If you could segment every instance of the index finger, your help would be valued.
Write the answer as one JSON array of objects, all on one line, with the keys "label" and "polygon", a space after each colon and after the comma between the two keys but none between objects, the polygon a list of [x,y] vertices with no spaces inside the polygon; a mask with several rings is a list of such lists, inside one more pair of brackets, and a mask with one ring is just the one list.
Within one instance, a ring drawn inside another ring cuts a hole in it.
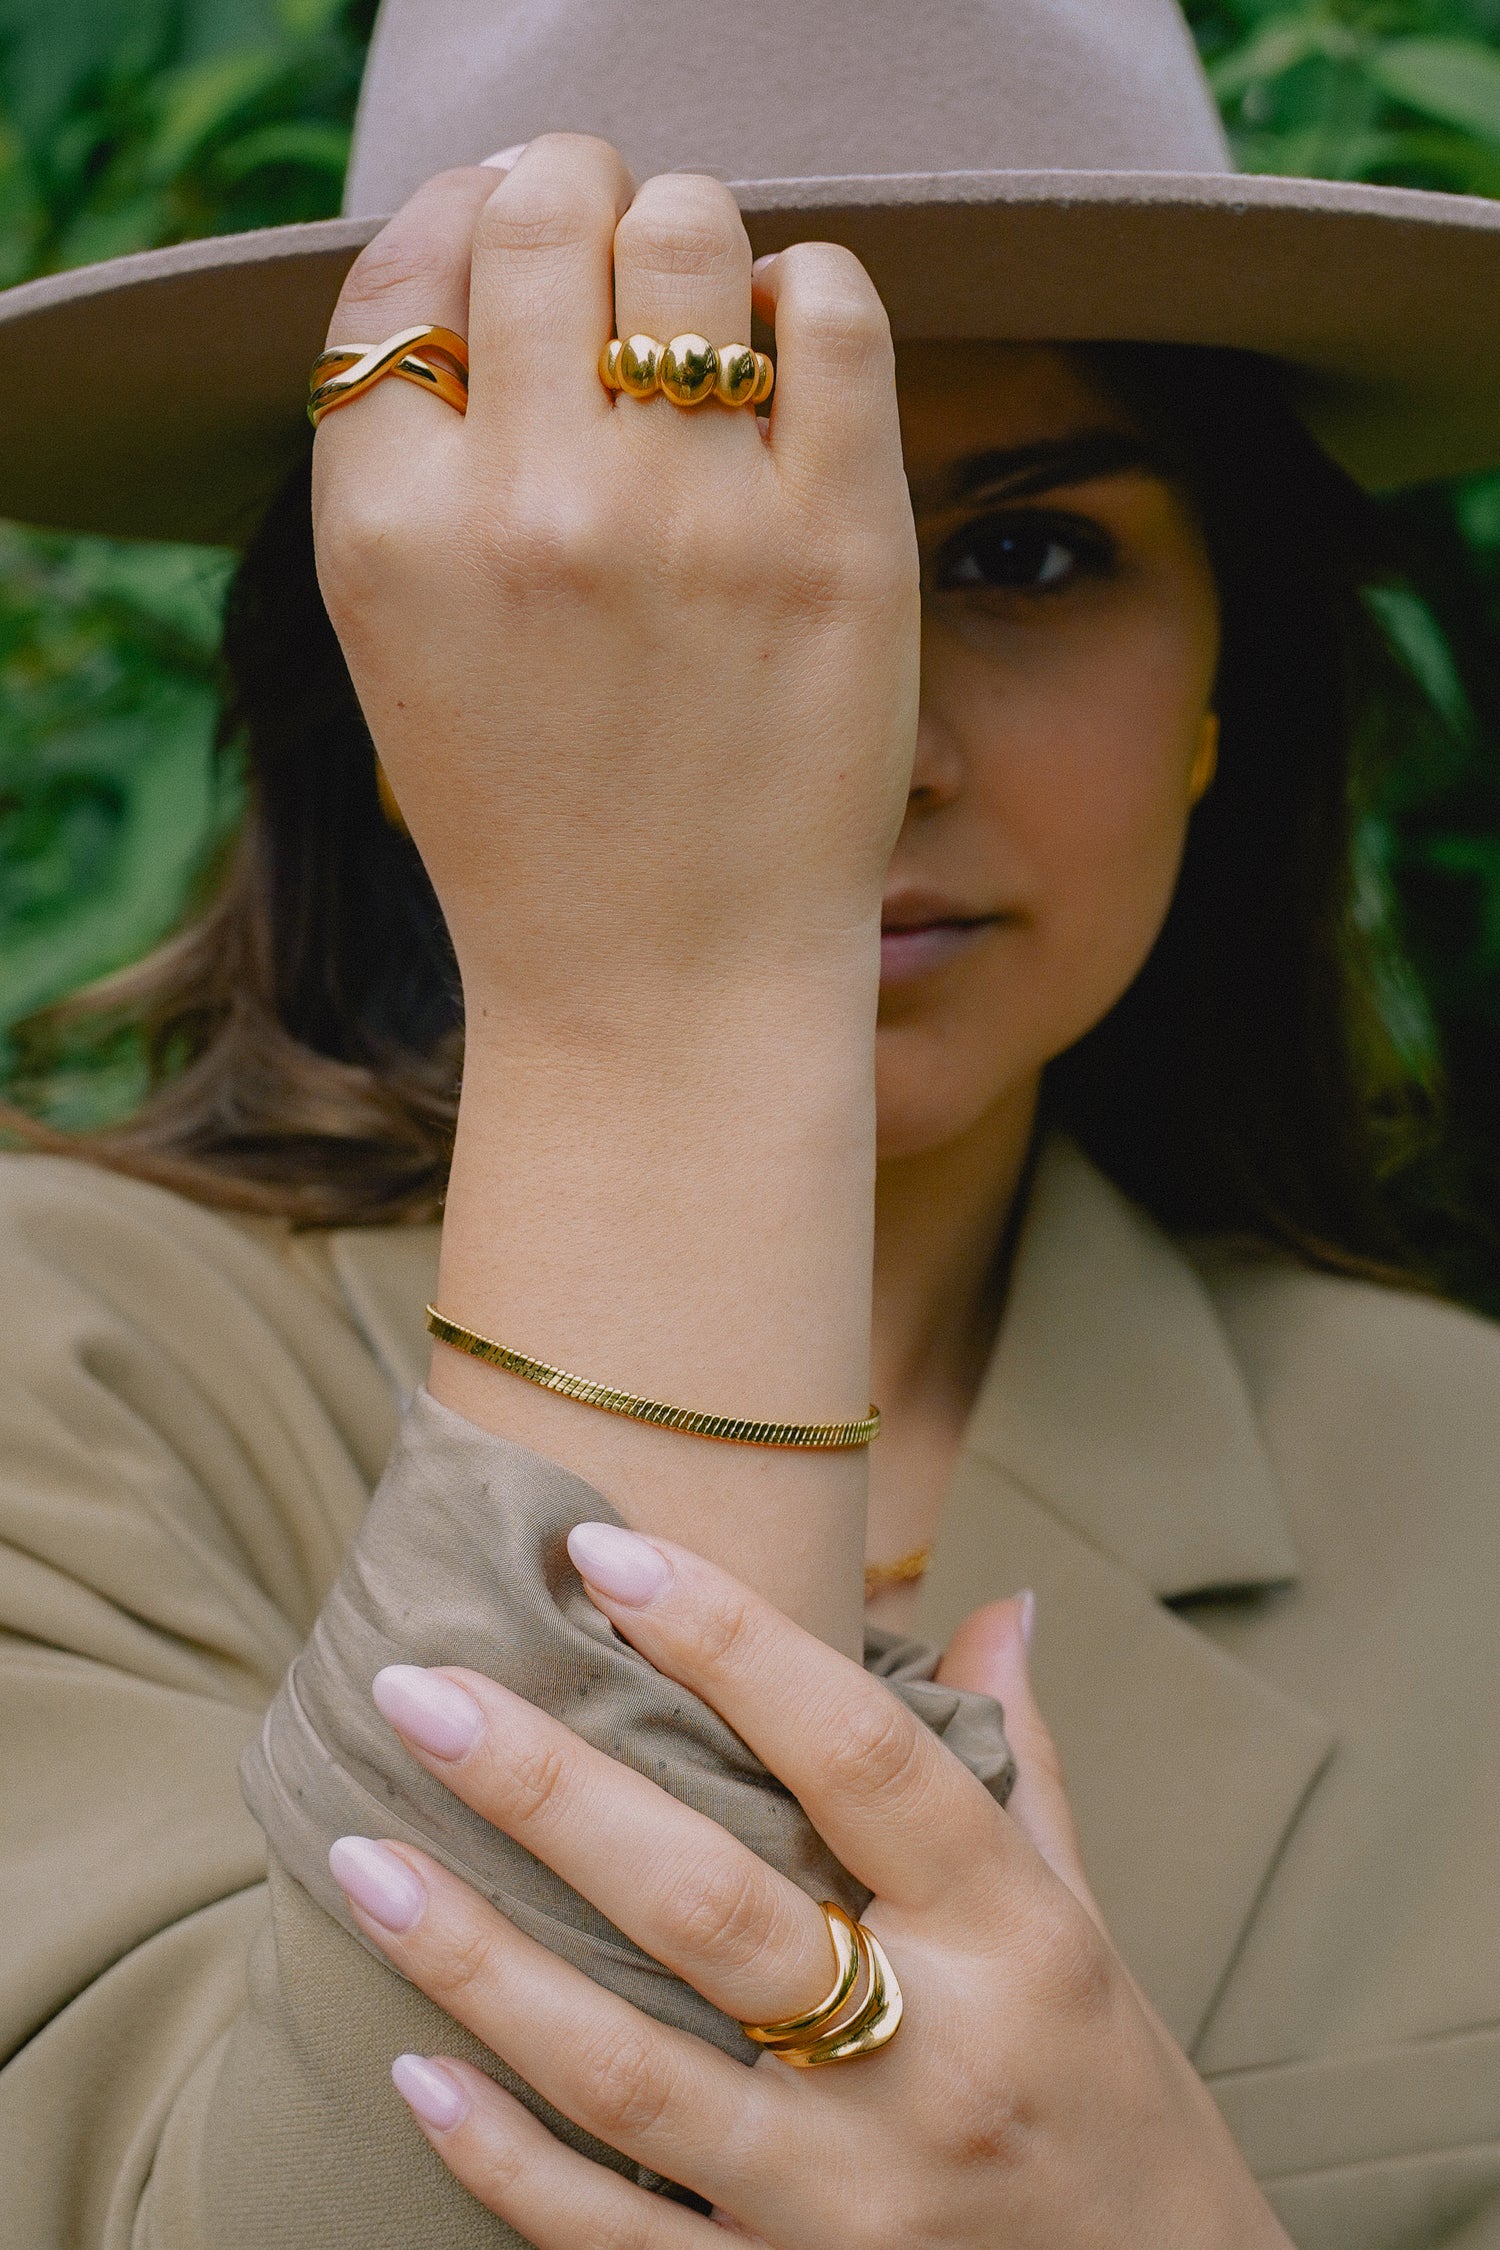
[{"label": "index finger", "polygon": [[[446,327],[461,335],[467,333],[471,242],[476,218],[496,186],[496,171],[478,165],[442,173],[420,187],[358,256],[345,279],[328,329],[328,348],[374,345],[418,323]],[[408,442],[458,433],[461,423],[457,414],[404,381],[384,381],[324,417],[319,426],[314,459],[324,465],[332,457],[389,461]]]},{"label": "index finger", "polygon": [[878,1897],[916,1912],[968,1899],[979,1867],[992,1867],[997,1849],[1020,1863],[1023,1842],[984,1787],[881,1681],[807,1632],[730,1576],[685,1549],[610,1525],[587,1524],[569,1533],[568,1550],[596,1606],[655,1667],[702,1696],[790,1789],[839,1860]]}]

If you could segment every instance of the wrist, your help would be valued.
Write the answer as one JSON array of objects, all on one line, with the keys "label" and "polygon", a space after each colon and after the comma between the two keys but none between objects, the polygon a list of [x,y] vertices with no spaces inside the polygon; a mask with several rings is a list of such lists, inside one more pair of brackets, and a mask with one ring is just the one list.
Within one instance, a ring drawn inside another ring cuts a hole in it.
[{"label": "wrist", "polygon": [[[874,1158],[873,1056],[856,1041],[781,1046],[773,1068],[758,1040],[625,1048],[602,1065],[597,1044],[515,1053],[486,1040],[468,1057],[444,1224],[437,1304],[465,1326],[591,1381],[713,1415],[802,1423],[856,1420],[868,1409]],[[576,1469],[634,1524],[711,1555],[847,1654],[859,1649],[865,1456],[725,1447],[598,1412],[439,1346],[431,1378],[437,1395],[473,1420]]]},{"label": "wrist", "polygon": [[460,958],[468,1048],[489,1044],[545,1065],[560,1055],[590,1052],[602,1067],[630,1069],[639,1059],[675,1052],[691,1066],[715,1073],[737,1055],[782,1055],[828,1043],[849,1048],[873,1042],[880,973],[879,914],[865,927],[824,944],[759,949],[727,961],[702,952],[666,962],[646,960],[623,939],[606,959],[571,954],[559,944],[544,962],[515,955]]}]

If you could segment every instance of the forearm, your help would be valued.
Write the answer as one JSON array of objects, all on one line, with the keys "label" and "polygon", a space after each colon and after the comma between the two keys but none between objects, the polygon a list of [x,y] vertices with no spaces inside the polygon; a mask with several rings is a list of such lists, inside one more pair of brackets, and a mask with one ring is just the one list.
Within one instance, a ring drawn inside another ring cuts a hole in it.
[{"label": "forearm", "polygon": [[[917,726],[921,583],[886,316],[866,273],[836,245],[792,245],[752,284],[750,246],[732,196],[712,179],[667,175],[637,192],[616,152],[591,139],[541,135],[500,183],[482,172],[430,182],[349,273],[334,325],[347,334],[412,306],[468,326],[469,412],[457,425],[395,382],[320,424],[313,485],[320,584],[379,756],[440,901],[464,984],[468,1068],[445,1227],[442,1309],[464,1325],[600,1382],[713,1413],[840,1422],[866,1412],[873,1183],[873,1042],[881,891],[908,797]],[[713,1555],[851,1655],[857,1649],[865,1478],[858,1458],[721,1448],[574,1406],[444,1350],[432,1369],[436,1395],[484,1427],[530,1444],[588,1478],[632,1521]],[[690,427],[668,403],[610,402],[594,363],[612,318],[677,319],[667,281],[728,336],[748,334],[753,309],[776,324],[778,390],[769,419],[711,409]],[[683,226],[716,250],[713,282],[676,271]],[[517,386],[511,371],[541,351],[558,380]]]},{"label": "forearm", "polygon": [[[837,971],[731,1004],[690,997],[679,1014],[663,1003],[655,1026],[644,1001],[614,1041],[589,1032],[570,1047],[470,1011],[469,1051],[443,1239],[440,1306],[465,1325],[609,1385],[709,1411],[802,1422],[857,1417],[868,1404],[873,1204],[873,1036],[876,960],[873,943]],[[439,1346],[431,1375],[433,1394],[477,1424],[561,1462],[604,1492],[627,1521],[711,1555],[846,1653],[859,1651],[866,1455],[717,1444],[589,1409]]]}]

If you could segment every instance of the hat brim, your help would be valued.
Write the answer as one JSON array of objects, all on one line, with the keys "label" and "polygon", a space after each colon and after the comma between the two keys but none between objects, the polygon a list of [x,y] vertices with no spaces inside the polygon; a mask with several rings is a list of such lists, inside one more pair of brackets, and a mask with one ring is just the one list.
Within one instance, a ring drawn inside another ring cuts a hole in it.
[{"label": "hat brim", "polygon": [[[1500,464],[1500,202],[1419,191],[1256,175],[971,172],[733,183],[756,254],[809,238],[840,240],[861,257],[880,291],[898,338],[1167,342],[1257,350],[1298,369],[1303,411],[1323,442],[1363,482],[1377,490]],[[245,536],[306,438],[305,381],[351,261],[384,221],[344,219],[191,242],[45,278],[0,294],[0,513],[31,523],[129,536],[234,544]]]}]

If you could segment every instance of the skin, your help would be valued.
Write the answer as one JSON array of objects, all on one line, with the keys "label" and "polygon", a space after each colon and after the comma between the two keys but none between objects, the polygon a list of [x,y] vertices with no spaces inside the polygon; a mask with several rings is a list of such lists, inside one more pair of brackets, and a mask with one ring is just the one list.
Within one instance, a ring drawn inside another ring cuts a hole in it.
[{"label": "skin", "polygon": [[[858,1665],[860,1552],[897,1556],[929,1538],[1002,1306],[1001,1244],[1025,1165],[1042,1071],[1125,991],[1160,929],[1213,751],[1217,602],[1192,510],[1079,360],[1047,348],[891,345],[878,299],[848,252],[802,243],[756,272],[728,191],[692,174],[634,184],[603,143],[546,135],[502,177],[457,172],[424,189],[353,270],[334,337],[437,319],[470,335],[474,386],[463,422],[391,382],[319,431],[314,499],[323,587],[383,762],[449,917],[465,987],[468,1053],[438,1301],[473,1327],[652,1395],[821,1419],[879,1396],[888,1426],[873,1459],[707,1446],[580,1409],[440,1348],[431,1387],[461,1413],[579,1469],[644,1537],[614,1532],[616,1576],[575,1548],[593,1599],[649,1660],[711,1701],[795,1792],[844,1862],[864,1879],[908,2002],[900,2039],[857,2065],[803,2075],[768,2057],[752,2075],[580,1979],[418,1852],[338,1845],[333,1866],[373,1941],[570,2116],[718,2205],[718,2221],[772,2245],[1255,2246],[1286,2243],[1204,2091],[1114,1954],[1087,1889],[1050,1740],[1028,1693],[1021,1601],[990,1605],[959,1632],[941,1676],[1003,1696],[1023,1777],[1006,1813]],[[815,1905],[733,1841],[489,1681],[398,1667],[376,1697],[414,1756],[723,2008],[761,2021],[813,2005],[828,1984],[828,1940]],[[453,2063],[406,2067],[401,2086],[458,2178],[536,2245],[691,2243],[710,2225],[566,2153],[486,2079]],[[609,400],[593,369],[607,333],[748,335],[750,297],[778,336],[772,416]],[[1005,490],[955,493],[975,456],[999,454]]]},{"label": "skin", "polygon": [[[710,1701],[793,1791],[845,1865],[876,1894],[864,1917],[895,1963],[907,2011],[895,2039],[873,2056],[807,2073],[765,2055],[752,2072],[693,2038],[656,2024],[528,1939],[433,1860],[409,1848],[345,1839],[332,1854],[358,1924],[394,1964],[561,2109],[607,2142],[712,2202],[718,2224],[780,2250],[909,2250],[977,2244],[1007,2250],[1289,2250],[1207,2092],[1113,1952],[1087,1889],[1049,1739],[1028,1694],[1019,1604],[1000,1605],[961,1634],[948,1675],[977,1670],[1003,1695],[1023,1778],[1009,1814],[879,1683],[696,1556],[606,1527],[591,1554],[575,1531],[569,1546],[599,1609],[651,1662]],[[549,1864],[646,1948],[730,2014],[762,2021],[814,2005],[829,1986],[829,1944],[814,1902],[717,1828],[478,1674],[397,1667],[377,1679],[376,1700],[427,1769]],[[482,2073],[448,2058],[404,2058],[397,2078],[431,2143],[461,2181],[540,2250],[619,2244],[709,2250],[716,2223],[662,2202],[563,2147]],[[440,1694],[444,1756],[417,1740],[430,1726]]]},{"label": "skin", "polygon": [[[1192,804],[1208,777],[1201,756],[1218,652],[1218,605],[1199,529],[1183,496],[1146,465],[1059,483],[1023,499],[977,494],[956,506],[949,494],[965,462],[1038,446],[1085,449],[1097,435],[1132,436],[1130,421],[1067,354],[1019,346],[912,346],[897,351],[898,397],[924,575],[920,716],[910,798],[886,883],[886,925],[938,910],[992,918],[943,966],[883,988],[876,1048],[878,1147],[873,1365],[888,1429],[871,1457],[870,1555],[898,1557],[935,1537],[944,1492],[1000,1316],[994,1264],[1028,1148],[1043,1067],[1098,1021],[1132,981],[1160,929],[1177,877]],[[978,571],[1001,534],[1015,543],[977,584],[942,583]],[[889,1594],[880,1605],[884,1621],[900,1623],[916,1597]],[[1065,480],[1082,464],[1062,450],[1055,465]]]}]

